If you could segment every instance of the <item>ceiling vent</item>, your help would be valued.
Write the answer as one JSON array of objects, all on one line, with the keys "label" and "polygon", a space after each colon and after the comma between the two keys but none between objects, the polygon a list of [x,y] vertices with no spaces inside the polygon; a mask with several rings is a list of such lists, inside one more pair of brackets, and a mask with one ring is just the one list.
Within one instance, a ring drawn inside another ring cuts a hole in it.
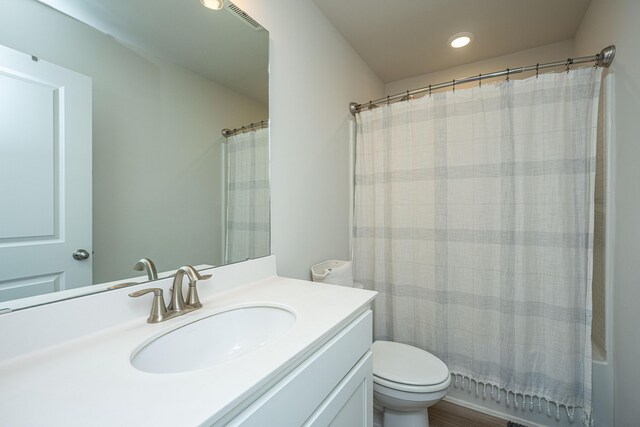
[{"label": "ceiling vent", "polygon": [[226,7],[233,15],[237,17],[241,20],[247,25],[257,31],[260,31],[264,29],[261,25],[245,12],[236,5],[229,1]]}]

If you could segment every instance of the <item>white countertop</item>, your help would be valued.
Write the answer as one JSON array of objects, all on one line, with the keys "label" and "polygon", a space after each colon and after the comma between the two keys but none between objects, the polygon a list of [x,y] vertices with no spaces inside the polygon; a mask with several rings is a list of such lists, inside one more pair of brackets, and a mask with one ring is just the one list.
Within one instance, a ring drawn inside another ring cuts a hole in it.
[{"label": "white countertop", "polygon": [[[193,426],[213,423],[231,409],[252,396],[261,387],[283,377],[306,357],[367,308],[375,296],[375,292],[327,285],[273,276],[202,298],[204,308],[160,324],[148,324],[144,316],[74,340],[66,341],[0,362],[0,425],[5,426],[155,426]],[[296,323],[287,333],[256,351],[208,369],[174,374],[156,374],[139,371],[130,364],[131,354],[149,340],[193,321],[232,308],[253,305],[267,305],[284,306],[296,314]]]}]

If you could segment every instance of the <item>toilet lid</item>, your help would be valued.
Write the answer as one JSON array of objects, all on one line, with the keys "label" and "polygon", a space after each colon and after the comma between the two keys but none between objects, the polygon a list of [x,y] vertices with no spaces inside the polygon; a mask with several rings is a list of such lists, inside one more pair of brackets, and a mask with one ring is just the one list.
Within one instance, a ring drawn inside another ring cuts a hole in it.
[{"label": "toilet lid", "polygon": [[421,349],[411,346],[399,343],[386,341],[375,341],[371,347],[373,355],[373,372],[375,376],[397,383],[421,386],[439,384],[445,381],[449,378],[449,371],[446,365],[439,359],[435,356]]}]

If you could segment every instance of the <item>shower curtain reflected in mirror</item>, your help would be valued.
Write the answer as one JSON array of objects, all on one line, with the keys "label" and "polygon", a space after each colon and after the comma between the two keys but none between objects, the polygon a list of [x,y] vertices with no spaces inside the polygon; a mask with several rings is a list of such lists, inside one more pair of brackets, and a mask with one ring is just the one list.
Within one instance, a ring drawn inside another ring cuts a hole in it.
[{"label": "shower curtain reflected in mirror", "polygon": [[226,147],[227,168],[226,185],[226,220],[225,229],[226,233],[225,256],[225,263],[237,262],[270,254],[270,238],[269,205],[270,201],[269,184],[269,128],[263,128],[233,135],[227,138]]},{"label": "shower curtain reflected in mirror", "polygon": [[440,93],[359,113],[357,117],[356,169],[354,231],[354,280],[379,293],[374,306],[374,331],[376,339],[392,340],[418,346],[435,354],[447,364],[455,381],[488,398],[501,390],[518,407],[534,408],[560,416],[561,407],[572,420],[575,408],[583,408],[585,424],[591,423],[591,296],[598,99],[601,69],[587,68],[471,88]]}]

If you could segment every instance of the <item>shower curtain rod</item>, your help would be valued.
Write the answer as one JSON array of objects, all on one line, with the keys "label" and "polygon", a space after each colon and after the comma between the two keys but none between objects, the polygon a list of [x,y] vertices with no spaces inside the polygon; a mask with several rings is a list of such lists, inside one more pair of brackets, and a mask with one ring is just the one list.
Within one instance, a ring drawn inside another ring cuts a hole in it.
[{"label": "shower curtain rod", "polygon": [[268,128],[268,120],[264,120],[259,122],[233,129],[224,128],[221,132],[224,137],[227,138],[234,135],[251,131],[264,128]]},{"label": "shower curtain rod", "polygon": [[455,89],[455,85],[478,81],[482,82],[482,80],[504,76],[508,77],[513,74],[517,74],[529,71],[536,71],[536,74],[541,69],[566,66],[568,70],[571,65],[584,63],[595,62],[594,66],[598,66],[609,67],[614,58],[616,50],[615,45],[611,45],[602,49],[600,53],[590,56],[586,56],[574,58],[569,58],[566,60],[520,67],[472,76],[458,80],[453,80],[399,93],[389,96],[381,98],[361,104],[355,102],[349,103],[349,110],[354,115],[365,108],[374,108],[380,105],[410,99],[415,95],[433,91],[433,90],[451,87]]}]

